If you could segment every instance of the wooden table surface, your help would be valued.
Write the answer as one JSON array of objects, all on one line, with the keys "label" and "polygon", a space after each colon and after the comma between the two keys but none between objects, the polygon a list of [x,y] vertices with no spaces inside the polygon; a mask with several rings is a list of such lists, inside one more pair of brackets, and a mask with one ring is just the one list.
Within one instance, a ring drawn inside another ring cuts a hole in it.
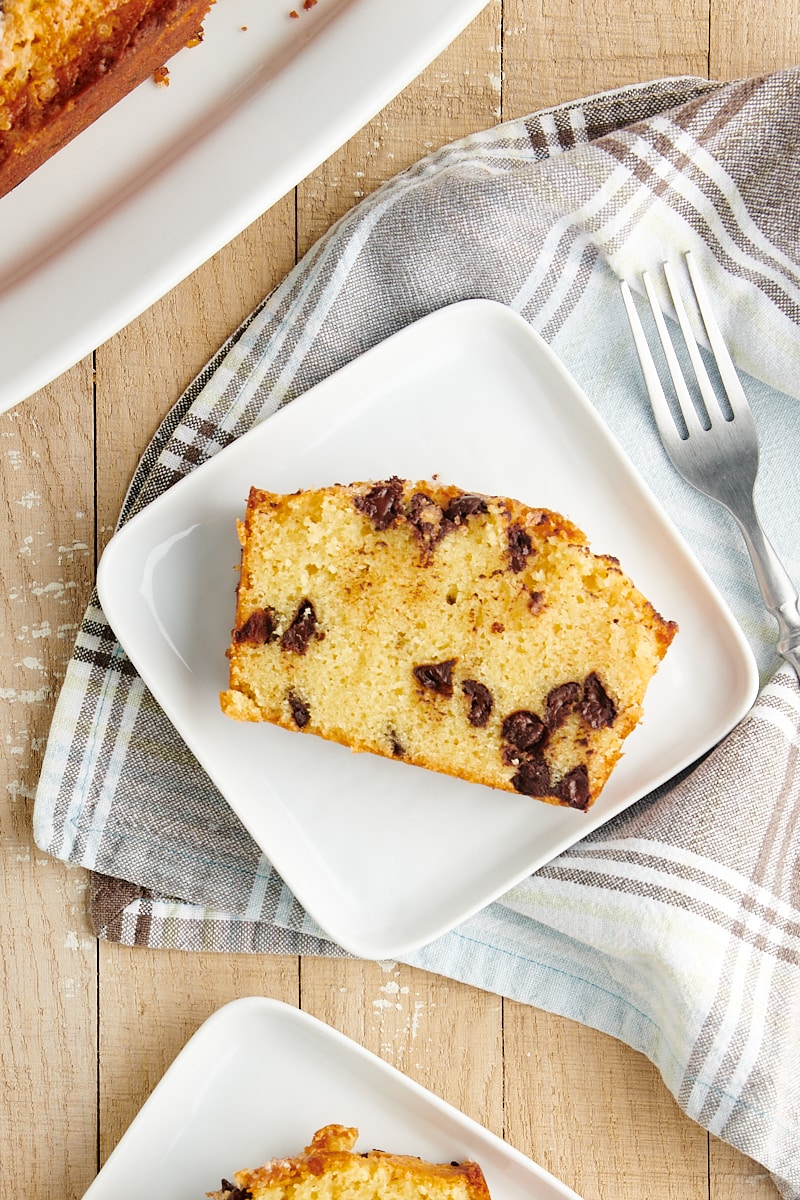
[{"label": "wooden table surface", "polygon": [[2,584],[2,821],[0,1196],[79,1198],[177,1052],[208,1014],[233,998],[253,993],[278,998],[321,1018],[380,1055],[545,1166],[588,1200],[774,1200],[778,1193],[762,1168],[707,1134],[681,1113],[650,1062],[626,1047],[583,1026],[420,971],[380,964],[285,957],[195,955],[130,949],[95,941],[86,917],[87,875],[41,855],[30,836],[33,798],[52,711],[102,548],[114,525],[128,480],[147,441],[186,385],[232,330],[338,216],[381,181],[445,142],[544,106],[621,84],[686,73],[725,80],[800,62],[800,23],[792,0],[492,0],[464,34],[369,126],[227,247],[145,314],[50,386],[0,418],[3,521],[0,537]]}]

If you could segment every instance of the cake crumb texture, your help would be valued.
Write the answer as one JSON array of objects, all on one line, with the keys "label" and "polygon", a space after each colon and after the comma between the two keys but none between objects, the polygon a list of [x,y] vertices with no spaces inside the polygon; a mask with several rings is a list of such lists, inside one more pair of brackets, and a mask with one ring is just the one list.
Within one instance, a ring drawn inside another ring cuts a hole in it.
[{"label": "cake crumb texture", "polygon": [[214,1200],[260,1200],[267,1197],[277,1200],[491,1200],[481,1167],[473,1162],[433,1164],[414,1157],[373,1150],[361,1154],[354,1151],[359,1130],[338,1125],[329,1125],[315,1133],[310,1145],[297,1157],[271,1160],[258,1168],[236,1172],[233,1182],[223,1178],[221,1189],[207,1194]]},{"label": "cake crumb texture", "polygon": [[151,77],[177,51],[202,39],[202,22],[214,0],[47,0],[2,0],[0,27],[0,196],[6,194],[55,152],[146,78]]},{"label": "cake crumb texture", "polygon": [[592,554],[583,533],[564,516],[507,498],[478,495],[453,486],[395,478],[279,495],[252,488],[240,533],[242,558],[227,691],[221,694],[222,711],[239,721],[264,721],[475,782],[583,810],[595,801],[622,752],[623,743],[642,718],[645,691],[677,631],[676,624],[660,616],[612,557]]}]

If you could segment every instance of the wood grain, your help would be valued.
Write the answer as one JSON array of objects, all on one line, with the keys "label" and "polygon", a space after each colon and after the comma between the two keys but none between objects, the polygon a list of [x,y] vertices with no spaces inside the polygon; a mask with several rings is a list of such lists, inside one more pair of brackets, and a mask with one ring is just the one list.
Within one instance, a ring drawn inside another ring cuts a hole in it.
[{"label": "wood grain", "polygon": [[97,398],[97,502],[100,551],[112,532],[127,488],[140,455],[173,404],[228,336],[295,264],[295,211],[294,198],[287,196],[140,317],[97,350],[96,386]]},{"label": "wood grain", "polygon": [[47,730],[76,627],[92,587],[97,555],[110,535],[132,472],[147,442],[184,387],[246,314],[337,219],[386,179],[452,139],[547,105],[603,89],[664,75],[693,74],[728,79],[789,65],[800,57],[800,37],[794,0],[645,0],[634,7],[626,0],[490,0],[480,17],[410,87],[297,188],[164,299],[70,372],[0,420],[2,624],[0,714],[5,747],[0,795],[2,980],[0,1062],[5,1083],[0,1120],[0,1198],[16,1195],[23,1179],[26,1194],[78,1198],[157,1080],[198,1025],[223,1002],[250,993],[277,997],[331,1023],[555,1172],[588,1200],[775,1200],[777,1192],[767,1172],[683,1117],[652,1065],[627,1047],[574,1022],[402,965],[311,958],[186,955],[96,944],[87,927],[84,875],[38,853],[31,835],[32,802]]},{"label": "wood grain", "polygon": [[763,4],[758,0],[715,0],[710,9],[709,77],[717,79],[732,79],[779,70],[796,64],[800,59],[800,22],[796,5]]},{"label": "wood grain", "polygon": [[571,1185],[586,1200],[597,1200],[610,1196],[657,1196],[672,1200],[700,1200],[708,1195],[707,1134],[682,1114],[652,1066],[642,1055],[596,1031],[540,1011],[507,1001],[504,1006],[504,1049],[507,1140]]},{"label": "wood grain", "polygon": [[295,1006],[299,1005],[298,964],[296,957],[191,954],[169,951],[144,952],[139,949],[105,943],[100,946],[101,1001],[98,1039],[99,1065],[100,1163],[104,1162],[152,1090],[189,1038],[212,1013],[224,1004],[246,995],[266,995]]},{"label": "wood grain", "polygon": [[86,875],[42,854],[32,842],[31,821],[38,770],[54,704],[93,578],[94,507],[91,466],[93,455],[91,363],[85,360],[54,385],[0,418],[0,473],[4,516],[0,532],[0,575],[2,582],[0,723],[4,748],[0,802],[0,973],[0,1077],[3,1081],[0,1129],[0,1194],[10,1196],[21,1178],[49,1181],[54,1195],[79,1196],[92,1179],[97,1131],[96,1089],[96,944],[87,925],[85,900]]},{"label": "wood grain", "polygon": [[448,142],[494,124],[501,117],[502,23],[501,0],[492,0],[458,40],[432,63],[419,78],[318,170],[311,174],[297,189],[298,249],[302,255],[340,216],[384,181]]},{"label": "wood grain", "polygon": [[301,962],[301,1006],[306,1011],[336,1028],[494,1132],[503,1135],[502,1002],[499,997],[403,965],[310,958]]},{"label": "wood grain", "polygon": [[708,6],[705,0],[649,0],[627,5],[615,0],[506,0],[504,8],[504,57],[503,116],[508,119],[567,100],[610,88],[670,75],[708,75]]}]

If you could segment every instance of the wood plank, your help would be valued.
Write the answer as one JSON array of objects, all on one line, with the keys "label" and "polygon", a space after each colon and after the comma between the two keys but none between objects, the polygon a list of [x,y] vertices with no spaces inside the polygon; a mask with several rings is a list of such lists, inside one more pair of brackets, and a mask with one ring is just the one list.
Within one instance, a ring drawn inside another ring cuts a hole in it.
[{"label": "wood plank", "polygon": [[289,194],[226,247],[97,351],[97,476],[100,550],[112,532],[130,479],[151,436],[186,387],[238,325],[293,266],[295,253],[294,197]]},{"label": "wood plank", "polygon": [[422,74],[361,131],[298,186],[297,193],[298,229],[298,249],[301,256],[336,220],[381,183],[448,142],[493,125],[500,117],[501,40],[502,0],[493,0],[456,40]]},{"label": "wood plank", "polygon": [[[309,958],[301,962],[301,1007],[344,1033],[499,1134],[503,1126],[501,1051],[502,1003],[498,997],[398,965]],[[500,1],[494,0],[452,46],[372,122],[297,189],[298,249],[302,254],[344,213],[383,182],[441,145],[495,123],[500,118]]]},{"label": "wood plank", "polygon": [[584,1200],[641,1200],[706,1200],[708,1192],[707,1133],[681,1113],[651,1063],[622,1043],[581,1025],[514,1002],[505,1001],[504,1048],[507,1140],[575,1189]]},{"label": "wood plank", "polygon": [[[222,343],[293,265],[295,252],[294,197],[288,196],[253,224],[249,229],[97,352],[97,471],[99,543],[101,549],[113,530],[129,479],[151,435],[185,388]],[[101,943],[99,961],[100,993],[100,1078],[99,1091],[100,1155],[103,1162],[183,1044],[209,1014],[222,1004],[241,995],[266,994],[296,1005],[298,994],[297,958],[154,952]]]},{"label": "wood plank", "polygon": [[85,906],[86,873],[69,868],[37,850],[32,839],[33,800],[53,706],[92,581],[94,518],[92,490],[93,433],[91,359],[73,368],[62,380],[0,417],[0,478],[2,482],[3,520],[0,532],[0,572],[2,579],[0,723],[5,751],[0,768],[0,941],[2,952],[0,1071],[3,1081],[3,1114],[0,1123],[0,1152],[5,1186],[31,1188],[67,1198],[82,1194],[94,1174],[96,1135],[96,946],[88,928]]},{"label": "wood plank", "polygon": [[778,1191],[769,1173],[762,1166],[712,1135],[709,1139],[709,1179],[711,1200],[778,1200]]},{"label": "wood plank", "polygon": [[[588,1200],[591,1195],[703,1196],[709,1188],[711,1200],[745,1200],[757,1185],[765,1198],[778,1195],[767,1174],[743,1155],[713,1138],[708,1153],[703,1149],[709,1138],[678,1111],[654,1068],[634,1052],[590,1030],[542,1013],[506,1005],[507,1137],[569,1182]],[[597,91],[663,76],[684,74],[728,78],[790,64],[798,59],[798,29],[787,7],[713,0],[709,7],[693,0],[653,0],[634,8],[608,0],[506,0],[504,7],[504,56],[503,119]],[[560,1110],[572,1082],[563,1076],[537,1089],[547,1136],[526,1121],[522,1095],[509,1092],[524,1054],[534,1054],[551,1080],[552,1062],[585,1063],[584,1078],[602,1086],[606,1101],[592,1105],[590,1153],[584,1154],[575,1136],[580,1114],[565,1122]],[[636,1134],[632,1139],[619,1117],[619,1096],[628,1112],[623,1115]],[[688,1140],[691,1156],[682,1153],[683,1140]],[[623,1098],[637,1096],[635,1109]]]},{"label": "wood plank", "polygon": [[343,959],[307,958],[301,959],[301,1009],[334,1027],[500,1136],[503,1129],[502,1030],[502,1002],[499,997],[401,964],[365,962]]},{"label": "wood plank", "polygon": [[671,75],[708,75],[708,7],[704,0],[646,0],[633,6],[617,0],[504,0],[504,60],[503,117],[509,119],[568,100],[611,88]]},{"label": "wood plank", "polygon": [[800,23],[797,18],[797,7],[792,4],[765,4],[758,0],[711,0],[711,30],[709,72],[711,78],[729,80],[778,70],[796,65],[800,58]]},{"label": "wood plank", "polygon": [[229,955],[145,950],[101,942],[100,949],[101,998],[99,1036],[100,1070],[99,1080],[100,1156],[101,1166],[155,1086],[190,1037],[211,1014],[224,1004],[245,995],[265,995],[295,1006],[298,1002],[298,973],[296,956]]}]

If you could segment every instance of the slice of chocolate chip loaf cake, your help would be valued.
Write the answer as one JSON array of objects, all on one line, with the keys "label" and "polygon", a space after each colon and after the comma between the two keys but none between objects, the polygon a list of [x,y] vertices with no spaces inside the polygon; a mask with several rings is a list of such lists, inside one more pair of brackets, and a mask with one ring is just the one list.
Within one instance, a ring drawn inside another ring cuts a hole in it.
[{"label": "slice of chocolate chip loaf cake", "polygon": [[596,799],[621,753],[624,741],[640,720],[645,692],[676,631],[641,594],[613,558],[592,554],[581,531],[560,515],[509,499],[467,493],[456,487],[392,479],[279,495],[252,488],[240,535],[243,548],[235,626],[229,651],[231,683],[220,699],[224,713],[239,720],[271,722],[469,780],[585,810]]},{"label": "slice of chocolate chip loaf cake", "polygon": [[490,1194],[480,1167],[475,1162],[432,1164],[414,1157],[372,1150],[363,1154],[353,1151],[359,1134],[357,1129],[331,1125],[318,1131],[302,1154],[295,1157],[273,1160],[256,1169],[237,1171],[233,1182],[223,1179],[221,1189],[208,1195],[214,1200],[265,1200],[268,1196],[282,1200],[401,1200],[490,1200]]}]

